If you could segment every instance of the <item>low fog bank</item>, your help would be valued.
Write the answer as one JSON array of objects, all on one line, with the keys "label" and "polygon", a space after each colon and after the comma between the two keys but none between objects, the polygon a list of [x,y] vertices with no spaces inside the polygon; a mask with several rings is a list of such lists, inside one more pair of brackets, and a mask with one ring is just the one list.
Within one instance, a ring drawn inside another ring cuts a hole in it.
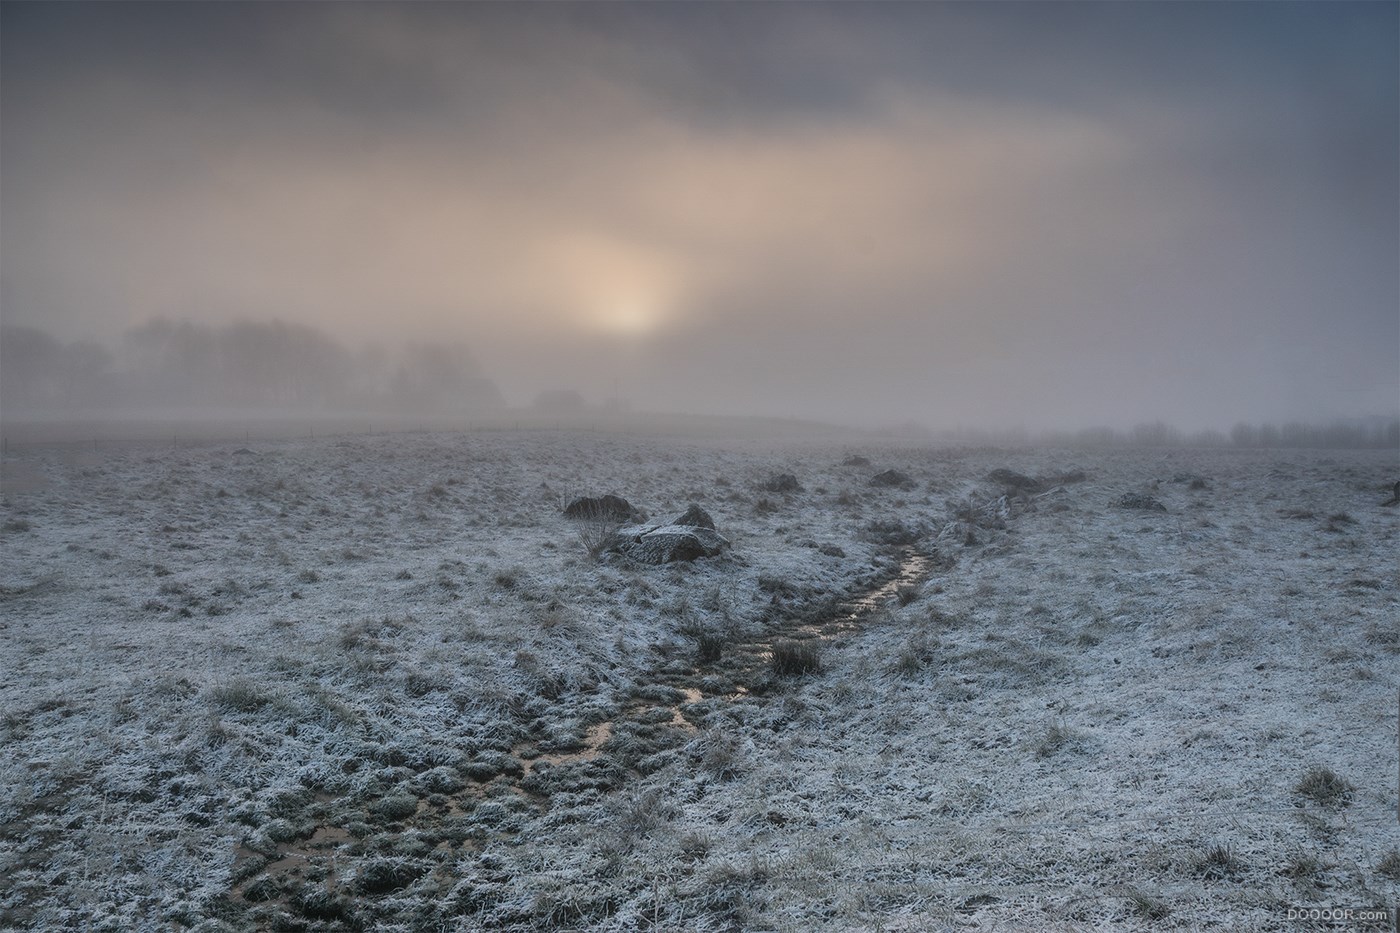
[{"label": "low fog bank", "polygon": [[1400,448],[1400,417],[1373,415],[1319,422],[1301,419],[1187,431],[1162,421],[1074,428],[1038,425],[1006,427],[992,421],[954,426],[915,421],[794,418],[747,412],[653,411],[616,394],[594,399],[575,389],[553,386],[509,400],[464,344],[447,341],[367,343],[353,350],[317,328],[281,321],[210,324],[159,319],[128,329],[113,346],[87,340],[66,342],[36,327],[0,325],[0,415],[7,444],[137,440],[169,442],[316,436],[428,430],[449,431],[571,429],[786,441],[865,441],[969,446],[1325,448]]},{"label": "low fog bank", "polygon": [[284,322],[240,322],[217,326],[159,319],[127,330],[115,348],[90,341],[64,342],[37,328],[9,325],[0,328],[0,403],[8,417],[42,418],[77,414],[190,411],[378,412],[417,416],[500,409],[504,402],[494,382],[484,377],[464,345],[441,342],[408,343],[392,348],[372,343],[354,352],[314,327]]}]

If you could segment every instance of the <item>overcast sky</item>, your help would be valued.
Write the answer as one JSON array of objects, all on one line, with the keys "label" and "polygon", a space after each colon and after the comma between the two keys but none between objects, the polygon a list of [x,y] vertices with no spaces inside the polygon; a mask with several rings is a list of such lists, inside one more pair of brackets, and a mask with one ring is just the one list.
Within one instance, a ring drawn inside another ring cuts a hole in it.
[{"label": "overcast sky", "polygon": [[108,341],[149,318],[290,320],[326,328],[348,344],[397,337],[464,340],[510,399],[523,403],[542,387],[575,387],[596,400],[617,390],[640,407],[956,425],[1074,427],[1165,419],[1190,429],[1269,419],[1394,414],[1400,405],[1400,115],[1396,3],[951,4],[144,4],[4,3],[0,42],[0,303],[4,321]]}]

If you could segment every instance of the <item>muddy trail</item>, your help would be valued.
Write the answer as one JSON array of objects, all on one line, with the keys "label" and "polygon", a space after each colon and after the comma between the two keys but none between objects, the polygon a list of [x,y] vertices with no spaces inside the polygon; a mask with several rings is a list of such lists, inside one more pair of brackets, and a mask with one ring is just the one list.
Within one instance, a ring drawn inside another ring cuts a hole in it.
[{"label": "muddy trail", "polygon": [[[291,923],[295,917],[355,928],[355,898],[388,894],[435,875],[445,895],[455,882],[447,871],[456,855],[479,849],[492,840],[516,836],[553,803],[620,789],[629,778],[664,768],[696,736],[698,723],[720,703],[763,702],[797,677],[815,670],[823,643],[839,640],[866,628],[878,611],[914,592],[932,573],[949,565],[943,557],[907,549],[899,553],[894,571],[877,577],[855,592],[787,604],[774,593],[774,620],[760,637],[695,633],[693,651],[668,658],[606,718],[589,724],[582,735],[563,746],[527,738],[449,766],[380,768],[371,791],[346,798],[310,788],[281,794],[271,808],[274,819],[237,847],[227,907],[232,918]],[[543,716],[527,732],[543,732]]]}]

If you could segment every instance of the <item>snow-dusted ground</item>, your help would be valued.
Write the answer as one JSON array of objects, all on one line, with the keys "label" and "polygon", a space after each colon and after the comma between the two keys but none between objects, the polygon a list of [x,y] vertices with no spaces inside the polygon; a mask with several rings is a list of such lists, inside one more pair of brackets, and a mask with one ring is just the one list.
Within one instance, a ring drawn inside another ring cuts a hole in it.
[{"label": "snow-dusted ground", "polygon": [[[100,929],[1018,929],[1304,929],[1288,908],[1394,908],[1400,883],[1396,727],[1400,661],[1399,510],[1379,507],[1400,472],[1394,452],[986,451],[722,443],[558,432],[353,437],[187,447],[24,447],[5,456],[0,573],[0,927]],[[660,519],[699,503],[734,545],[727,557],[659,568],[588,555],[588,528],[560,515],[570,497],[616,491]],[[763,648],[890,577],[910,550],[933,556],[933,576],[822,649],[820,673],[779,679],[762,667]],[[1081,469],[1088,477],[954,522],[961,506],[1002,496],[993,468],[1045,476]],[[891,466],[910,474],[913,489],[871,487],[869,477]],[[1154,495],[1167,512],[1113,508],[1124,492]],[[797,475],[800,492],[765,492],[761,484],[779,471]],[[697,662],[701,641],[722,645],[720,661]],[[1331,799],[1320,767],[1346,782]]]}]

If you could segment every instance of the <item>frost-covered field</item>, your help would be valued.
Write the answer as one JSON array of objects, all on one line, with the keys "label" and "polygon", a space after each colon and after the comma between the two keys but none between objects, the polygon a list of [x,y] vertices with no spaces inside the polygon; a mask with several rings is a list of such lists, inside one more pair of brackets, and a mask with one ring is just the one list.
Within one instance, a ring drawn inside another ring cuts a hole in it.
[{"label": "frost-covered field", "polygon": [[[0,565],[0,917],[3,928],[286,930],[667,929],[1299,929],[1288,908],[1394,907],[1400,882],[1396,721],[1400,663],[1399,509],[1379,507],[1400,472],[1394,452],[1008,451],[739,444],[568,432],[391,435],[203,446],[26,447],[6,455]],[[660,519],[700,504],[733,547],[721,558],[653,567],[589,549],[607,529],[561,515],[573,496],[616,492]],[[778,638],[820,659],[817,672],[780,674],[768,654]],[[1021,493],[987,476],[998,468],[1051,480]],[[874,591],[891,596],[850,626],[853,599]],[[1126,492],[1155,497],[1167,511],[1113,507]],[[893,467],[913,485],[872,487],[870,477]],[[795,474],[801,490],[765,491],[778,473]],[[920,586],[886,584],[901,572],[926,574]]]}]

